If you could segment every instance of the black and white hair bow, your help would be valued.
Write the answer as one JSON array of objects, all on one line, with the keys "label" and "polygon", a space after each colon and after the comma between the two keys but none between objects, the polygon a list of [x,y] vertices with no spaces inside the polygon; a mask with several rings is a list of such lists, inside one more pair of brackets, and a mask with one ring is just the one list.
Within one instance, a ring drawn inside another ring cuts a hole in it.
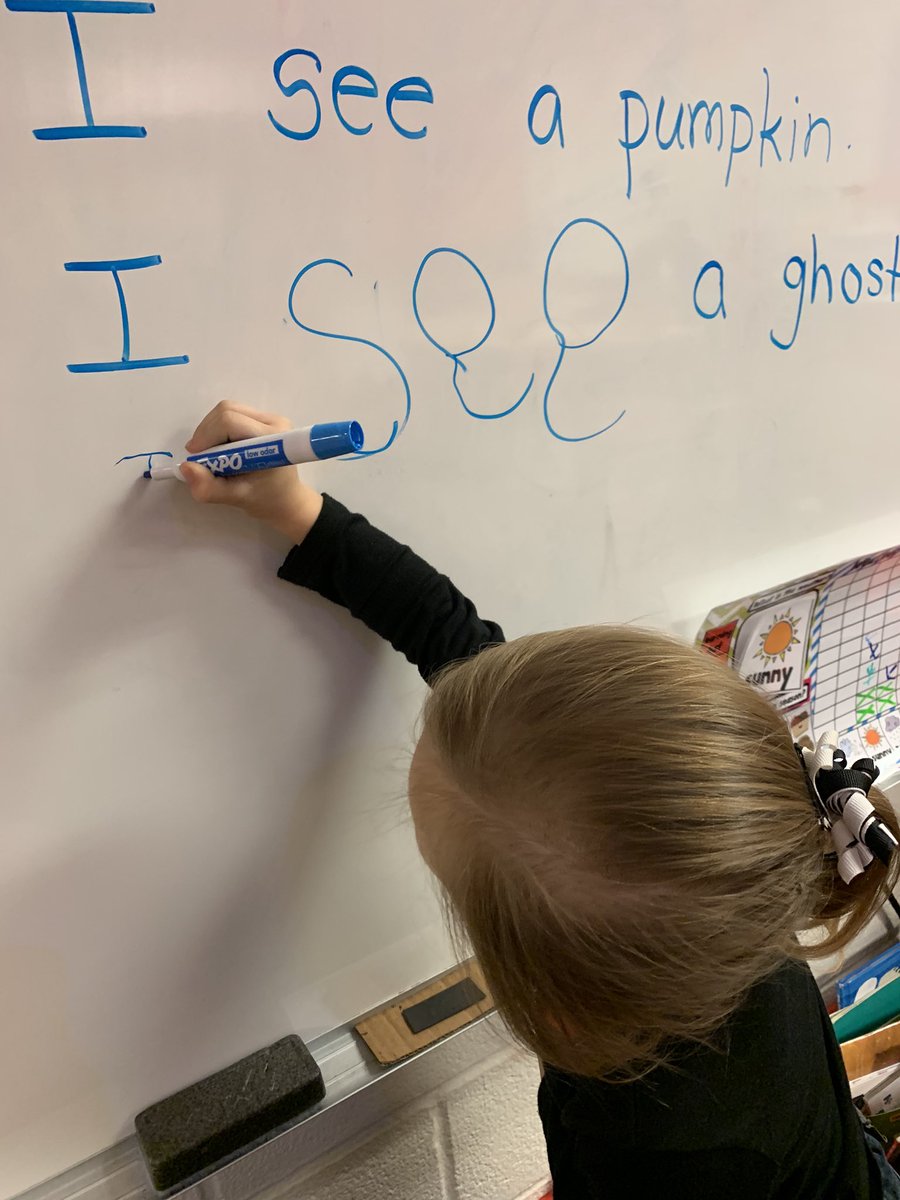
[{"label": "black and white hair bow", "polygon": [[839,748],[837,732],[830,729],[821,735],[814,749],[795,744],[795,749],[803,765],[811,798],[817,811],[821,828],[830,831],[837,858],[838,871],[843,881],[848,884],[867,869],[875,857],[887,866],[898,845],[897,840],[877,814],[868,798],[868,792],[880,773],[872,759],[861,758],[848,767],[845,753]]}]

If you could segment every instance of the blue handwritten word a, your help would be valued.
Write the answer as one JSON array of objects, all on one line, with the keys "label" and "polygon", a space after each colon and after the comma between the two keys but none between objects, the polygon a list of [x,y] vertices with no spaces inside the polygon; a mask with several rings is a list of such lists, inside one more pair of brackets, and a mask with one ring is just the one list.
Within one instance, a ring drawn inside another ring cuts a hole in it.
[{"label": "blue handwritten word a", "polygon": [[66,262],[63,268],[68,272],[109,272],[112,276],[119,301],[122,327],[123,347],[121,360],[85,362],[67,364],[68,371],[79,374],[124,371],[185,364],[189,361],[188,355],[135,359],[131,358],[130,330],[127,306],[119,272],[141,269],[161,264],[160,255],[151,255],[138,258]]},{"label": "blue handwritten word a", "polygon": [[[625,152],[626,174],[626,196],[631,198],[634,186],[634,155],[648,140],[652,123],[655,143],[659,151],[693,151],[701,143],[721,154],[726,147],[725,133],[728,128],[727,153],[724,186],[729,187],[736,159],[749,151],[758,137],[759,143],[759,166],[763,167],[767,162],[792,163],[801,152],[804,160],[814,154],[830,162],[832,143],[831,125],[826,117],[807,113],[807,125],[798,148],[798,116],[793,116],[789,150],[786,131],[782,131],[783,115],[770,115],[770,78],[767,68],[763,68],[765,88],[761,111],[755,121],[750,109],[742,103],[731,103],[726,111],[721,101],[698,100],[692,103],[679,102],[677,108],[669,104],[665,96],[660,96],[653,121],[648,103],[640,92],[629,88],[621,91],[623,129],[619,144]],[[799,97],[795,96],[795,107],[799,105]]]},{"label": "blue handwritten word a", "polygon": [[[820,260],[817,236],[811,234],[812,255],[810,261],[800,255],[792,255],[784,266],[783,281],[787,289],[796,293],[797,303],[793,318],[793,327],[788,336],[776,336],[774,329],[770,330],[770,340],[776,348],[786,351],[792,348],[798,336],[807,296],[811,307],[820,295],[824,295],[829,306],[838,297],[834,282],[837,275],[825,261]],[[862,269],[851,261],[843,267],[838,280],[840,296],[845,304],[852,306],[859,302],[864,292],[863,270],[865,271],[865,295],[872,299],[880,298],[885,288],[886,279],[890,281],[889,291],[890,303],[895,303],[900,272],[900,234],[894,238],[892,265],[878,257],[872,257]]]},{"label": "blue handwritten word a", "polygon": [[126,14],[152,14],[155,10],[154,4],[127,0],[4,0],[9,11],[36,13],[66,13],[73,49],[85,121],[85,125],[47,127],[33,130],[36,139],[48,141],[90,138],[146,138],[146,129],[141,125],[97,124],[94,118],[88,86],[83,53],[75,15],[85,13]]},{"label": "blue handwritten word a", "polygon": [[[555,87],[546,83],[538,88],[533,97],[529,106],[527,117],[528,130],[534,141],[539,145],[546,145],[554,136],[558,137],[560,149],[565,149],[565,143],[562,119],[561,99]],[[544,100],[552,97],[550,117],[545,130],[539,131],[537,127],[537,119]]]}]

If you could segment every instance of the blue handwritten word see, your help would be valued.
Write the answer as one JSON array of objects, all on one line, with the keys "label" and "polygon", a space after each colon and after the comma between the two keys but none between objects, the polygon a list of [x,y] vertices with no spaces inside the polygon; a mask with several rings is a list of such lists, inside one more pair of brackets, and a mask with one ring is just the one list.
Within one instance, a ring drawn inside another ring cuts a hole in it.
[{"label": "blue handwritten word see", "polygon": [[[305,107],[291,106],[290,124],[287,115],[278,118],[270,109],[266,114],[274,128],[286,138],[296,141],[309,141],[319,132],[322,119],[322,105],[314,83],[302,73],[311,67],[317,75],[322,73],[322,63],[317,54],[311,50],[295,48],[284,52],[275,59],[273,69],[275,83],[286,100],[302,95],[308,99]],[[338,122],[352,136],[365,136],[373,130],[374,121],[369,115],[371,106],[360,102],[376,100],[379,95],[378,83],[365,67],[346,65],[336,70],[331,81],[331,103]],[[398,80],[389,87],[385,99],[386,116],[396,133],[405,139],[417,140],[427,136],[427,125],[405,123],[416,119],[403,115],[403,111],[410,102],[432,105],[434,98],[430,84],[420,76],[410,76]]]},{"label": "blue handwritten word see", "polygon": [[[550,436],[567,443],[590,441],[611,429],[626,415],[624,409],[591,431],[575,434],[561,432],[550,402],[568,354],[594,345],[615,323],[624,309],[629,289],[630,270],[626,250],[618,236],[608,227],[594,218],[577,218],[568,222],[554,239],[546,257],[541,293],[544,319],[558,347],[557,357],[543,394],[543,421]],[[465,359],[486,347],[495,327],[497,307],[492,289],[483,271],[470,256],[458,249],[444,246],[429,250],[421,260],[412,285],[412,306],[414,319],[426,341],[452,364],[451,388],[466,414],[480,420],[500,420],[522,410],[534,382],[534,373],[513,402],[490,411],[474,407],[461,388],[461,374],[467,371]],[[611,266],[602,277],[611,284],[590,336],[568,334],[553,313],[555,306],[550,297],[559,300],[560,283],[551,284],[554,257],[575,228],[595,239],[600,252],[608,255]],[[435,329],[436,321],[425,317],[422,291],[425,277],[441,259],[461,262],[488,302],[488,315],[483,331],[470,336],[469,345],[451,346],[449,336]],[[352,278],[352,271],[346,263],[325,257],[306,264],[295,276],[289,290],[288,310],[297,327],[312,335],[369,347],[391,363],[402,388],[402,409],[383,444],[362,454],[380,454],[391,447],[410,419],[412,399],[408,376],[395,355],[372,339],[346,333],[325,330],[300,315],[305,281],[324,268],[339,268]],[[603,396],[601,404],[616,407],[614,402]]]}]

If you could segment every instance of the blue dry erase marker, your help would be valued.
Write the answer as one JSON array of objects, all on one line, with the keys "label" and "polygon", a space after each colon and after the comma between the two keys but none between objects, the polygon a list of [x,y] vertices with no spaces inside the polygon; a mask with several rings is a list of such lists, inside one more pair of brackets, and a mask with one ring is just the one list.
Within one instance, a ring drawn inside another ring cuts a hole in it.
[{"label": "blue dry erase marker", "polygon": [[[360,423],[353,421],[319,423],[311,426],[233,442],[210,448],[200,453],[187,456],[183,461],[207,467],[213,475],[226,477],[259,470],[326,459],[360,451],[364,444],[364,435]],[[153,467],[143,473],[146,479],[184,479],[178,466]]]}]

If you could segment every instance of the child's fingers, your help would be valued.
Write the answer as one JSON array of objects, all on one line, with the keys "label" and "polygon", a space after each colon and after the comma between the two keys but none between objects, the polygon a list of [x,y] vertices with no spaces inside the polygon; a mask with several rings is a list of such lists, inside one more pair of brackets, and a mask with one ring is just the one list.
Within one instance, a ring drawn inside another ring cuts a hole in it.
[{"label": "child's fingers", "polygon": [[273,430],[289,428],[289,422],[273,414],[264,413],[228,402],[219,402],[201,421],[185,447],[191,453],[198,453],[212,446],[242,439],[270,434]]},{"label": "child's fingers", "polygon": [[245,479],[216,477],[206,468],[197,464],[188,462],[180,464],[180,470],[194,500],[201,503],[223,504],[241,507],[248,498],[249,482]]},{"label": "child's fingers", "polygon": [[210,447],[248,438],[270,434],[272,429],[251,416],[220,405],[205,416],[185,446],[188,453],[198,453]]},{"label": "child's fingers", "polygon": [[185,462],[180,465],[179,470],[187,485],[194,500],[203,503],[213,503],[221,499],[221,488],[225,486],[225,481],[214,477],[208,469],[195,464]]},{"label": "child's fingers", "polygon": [[257,409],[250,406],[231,401],[224,401],[225,405],[234,411],[254,418],[271,428],[281,429],[290,428],[289,422],[282,415]]}]

